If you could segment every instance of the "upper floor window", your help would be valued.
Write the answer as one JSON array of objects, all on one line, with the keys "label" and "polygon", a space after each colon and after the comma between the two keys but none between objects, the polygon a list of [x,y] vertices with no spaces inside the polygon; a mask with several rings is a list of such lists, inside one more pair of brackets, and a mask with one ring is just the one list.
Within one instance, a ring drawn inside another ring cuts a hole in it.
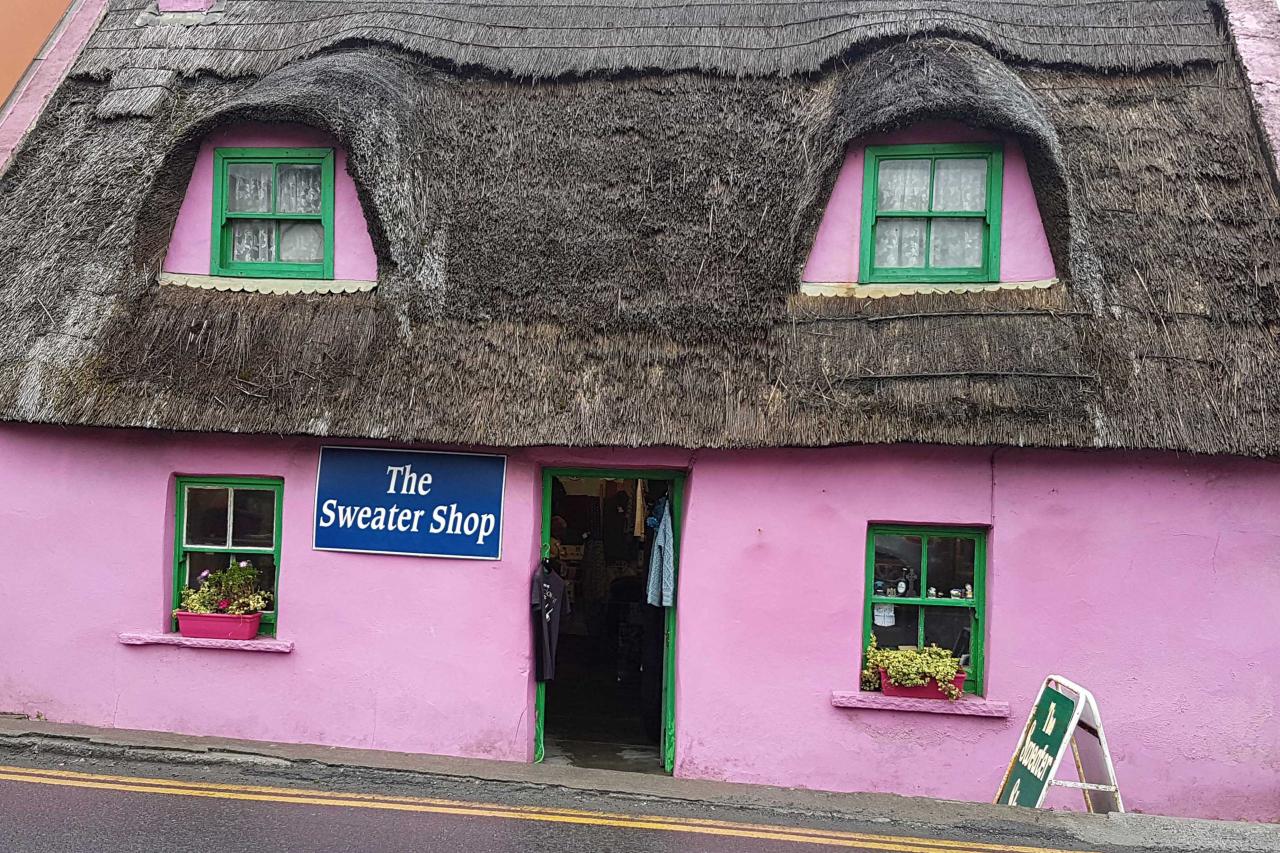
[{"label": "upper floor window", "polygon": [[329,148],[217,148],[214,152],[214,179],[211,275],[262,278],[334,279],[334,151]]},{"label": "upper floor window", "polygon": [[990,282],[999,281],[1003,154],[999,144],[990,143],[871,146],[866,148],[860,262],[865,283]]}]

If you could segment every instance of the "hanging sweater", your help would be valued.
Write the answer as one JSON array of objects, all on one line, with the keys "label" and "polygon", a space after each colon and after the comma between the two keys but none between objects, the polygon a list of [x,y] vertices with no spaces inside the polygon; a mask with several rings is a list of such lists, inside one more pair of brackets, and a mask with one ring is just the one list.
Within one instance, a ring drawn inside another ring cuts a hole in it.
[{"label": "hanging sweater", "polygon": [[661,501],[650,558],[646,600],[650,605],[667,607],[674,606],[675,584],[674,537],[669,504],[664,497]]}]

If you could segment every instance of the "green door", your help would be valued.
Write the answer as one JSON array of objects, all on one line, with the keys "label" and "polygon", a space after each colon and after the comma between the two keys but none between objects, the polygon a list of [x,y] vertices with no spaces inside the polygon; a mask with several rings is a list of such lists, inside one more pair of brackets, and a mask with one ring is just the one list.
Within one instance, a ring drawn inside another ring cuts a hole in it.
[{"label": "green door", "polygon": [[[549,556],[552,489],[552,478],[559,476],[585,478],[671,481],[675,568],[678,588],[679,564],[686,473],[673,470],[656,470],[553,468],[543,470],[541,557]],[[664,660],[662,710],[662,727],[660,747],[666,772],[673,772],[675,760],[675,730],[676,606],[665,608]],[[535,719],[535,763],[544,759],[545,703],[546,683],[537,683],[536,688]]]}]

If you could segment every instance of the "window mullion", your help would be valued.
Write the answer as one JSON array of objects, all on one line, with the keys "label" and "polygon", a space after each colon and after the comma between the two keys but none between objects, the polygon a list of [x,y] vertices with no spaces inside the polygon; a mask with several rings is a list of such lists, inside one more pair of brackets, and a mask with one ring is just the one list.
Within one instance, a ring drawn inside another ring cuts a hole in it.
[{"label": "window mullion", "polygon": [[[985,158],[987,166],[987,173],[986,202],[983,217],[987,227],[989,230],[992,223],[992,213],[998,200],[993,199],[995,177],[993,173],[994,167],[993,157],[989,154]],[[986,241],[984,238],[984,254],[986,247]],[[1002,199],[998,201],[1002,203]]]},{"label": "window mullion", "polygon": [[273,263],[280,263],[281,220],[277,217],[278,209],[278,197],[280,168],[282,163],[275,160],[272,164],[272,197],[271,202],[272,228],[274,233],[273,246]]},{"label": "window mullion", "polygon": [[932,215],[925,218],[925,233],[924,260],[923,269],[927,271],[933,269],[931,254],[932,233],[933,221]]},{"label": "window mullion", "polygon": [[185,546],[181,547],[184,553],[223,554],[250,554],[269,555],[274,553],[274,549],[255,546],[233,546],[229,547],[219,546]]},{"label": "window mullion", "polygon": [[929,537],[921,535],[921,566],[920,577],[919,598],[924,599],[927,597],[926,592],[928,587],[927,582],[928,548],[928,543]]},{"label": "window mullion", "polygon": [[[927,581],[928,549],[929,537],[921,534],[920,571],[920,576],[918,596],[921,600],[925,600],[927,595]],[[925,646],[925,627],[927,607],[922,605],[918,609],[918,631],[917,646],[922,650]]]},{"label": "window mullion", "polygon": [[177,532],[177,540],[180,547],[185,549],[186,545],[187,525],[187,518],[190,494],[190,485],[182,484],[181,491],[182,505],[178,520],[180,528]]},{"label": "window mullion", "polygon": [[229,549],[232,548],[233,534],[232,528],[233,520],[234,496],[234,487],[227,487],[228,494],[227,501],[227,527],[225,547]]},{"label": "window mullion", "polygon": [[930,159],[930,179],[928,193],[928,200],[927,209],[931,214],[934,210],[934,192],[936,181],[936,169],[939,158],[935,157]]}]

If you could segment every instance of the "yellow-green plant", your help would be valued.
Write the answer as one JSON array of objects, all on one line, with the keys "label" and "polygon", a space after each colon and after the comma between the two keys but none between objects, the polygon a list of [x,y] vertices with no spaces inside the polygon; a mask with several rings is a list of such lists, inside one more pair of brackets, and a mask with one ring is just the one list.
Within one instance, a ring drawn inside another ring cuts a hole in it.
[{"label": "yellow-green plant", "polygon": [[191,613],[220,613],[236,615],[247,615],[267,609],[271,605],[272,593],[258,589],[258,570],[248,560],[237,562],[232,557],[227,568],[219,571],[204,571],[198,578],[199,586],[194,588],[188,587],[181,592],[180,605],[174,611],[175,616],[180,610]]},{"label": "yellow-green plant", "polygon": [[926,685],[930,679],[935,680],[940,691],[950,700],[957,700],[962,692],[952,683],[961,668],[960,660],[949,651],[932,644],[925,649],[880,649],[873,634],[864,654],[864,664],[861,674],[861,685],[863,690],[879,690],[881,685],[880,670],[884,670],[890,682],[896,686],[909,687]]}]

